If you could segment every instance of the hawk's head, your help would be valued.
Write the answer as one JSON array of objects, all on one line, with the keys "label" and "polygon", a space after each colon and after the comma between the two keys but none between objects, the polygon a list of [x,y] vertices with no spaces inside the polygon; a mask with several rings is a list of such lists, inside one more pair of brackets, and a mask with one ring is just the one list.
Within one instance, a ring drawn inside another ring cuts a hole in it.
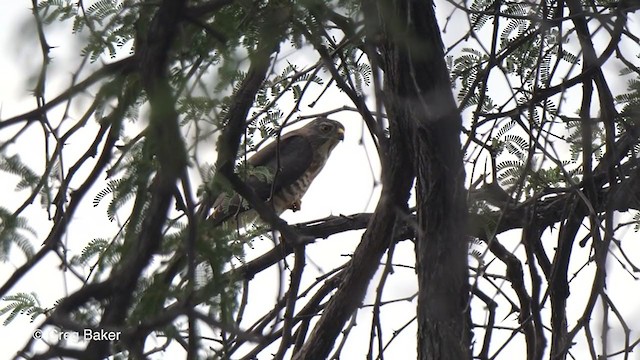
[{"label": "hawk's head", "polygon": [[313,148],[317,149],[318,153],[324,157],[328,157],[330,153],[340,141],[344,140],[345,127],[340,122],[323,117],[321,117],[314,120],[299,130],[309,139]]}]

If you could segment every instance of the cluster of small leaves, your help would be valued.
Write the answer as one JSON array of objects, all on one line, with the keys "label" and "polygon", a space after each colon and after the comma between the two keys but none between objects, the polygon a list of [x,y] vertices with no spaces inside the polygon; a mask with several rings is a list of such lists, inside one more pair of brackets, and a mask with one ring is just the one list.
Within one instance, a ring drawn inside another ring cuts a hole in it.
[{"label": "cluster of small leaves", "polygon": [[[309,72],[302,72],[294,65],[289,63],[280,73],[274,77],[267,79],[257,93],[254,104],[254,108],[251,119],[247,125],[245,133],[240,148],[249,151],[255,150],[257,146],[255,135],[258,134],[260,139],[264,139],[275,136],[281,128],[281,124],[284,114],[279,108],[276,101],[281,98],[287,92],[291,93],[294,101],[299,101],[302,95],[303,89],[310,83],[320,85],[324,84],[321,78]],[[247,152],[245,151],[239,155],[242,156]]]},{"label": "cluster of small leaves", "polygon": [[197,167],[202,182],[198,188],[197,192],[197,196],[202,197],[207,191],[211,194],[216,193],[214,186],[214,181],[216,172],[216,168],[215,164],[205,163]]},{"label": "cluster of small leaves", "polygon": [[493,12],[492,8],[496,3],[492,0],[474,0],[471,4],[470,8],[471,12],[471,22],[473,30],[480,30],[484,26],[486,22],[493,17],[486,12]]},{"label": "cluster of small leaves", "polygon": [[10,252],[12,246],[17,246],[28,258],[32,257],[35,251],[31,242],[23,233],[28,233],[35,237],[37,232],[28,223],[26,218],[20,216],[16,216],[3,207],[0,207],[0,261],[8,261]]},{"label": "cluster of small leaves", "polygon": [[[320,78],[307,75],[298,75],[294,66],[287,66],[281,74],[271,79],[267,79],[262,85],[256,96],[256,100],[253,105],[252,117],[248,124],[240,146],[241,149],[255,150],[256,142],[253,137],[258,131],[261,138],[275,135],[284,114],[278,107],[276,101],[287,91],[293,92],[295,98],[296,90],[301,91],[297,84],[304,81],[321,82]],[[233,97],[240,89],[247,74],[243,71],[227,67],[231,62],[227,61],[226,65],[222,65],[219,69],[217,85],[214,89],[214,94],[221,95],[231,86],[231,96],[220,96],[216,98],[211,98],[207,96],[191,97],[185,97],[178,100],[179,110],[184,111],[184,119],[182,125],[205,120],[219,128],[226,126],[225,119],[227,119],[231,101]],[[240,153],[242,157],[244,151]]]},{"label": "cluster of small leaves", "polygon": [[[459,100],[465,98],[475,85],[476,90],[480,88],[476,82],[477,78],[483,66],[488,60],[488,56],[473,48],[462,48],[460,56],[454,59],[452,56],[448,56],[446,60],[450,73],[451,82],[454,84],[460,80],[460,90],[457,95]],[[478,104],[480,100],[480,93],[474,93],[469,97],[468,101],[464,104],[464,108]],[[495,107],[490,97],[485,94],[482,109],[486,112]]]},{"label": "cluster of small leaves", "polygon": [[[177,35],[185,40],[177,43],[185,45],[176,52],[179,62],[172,68],[171,75],[172,84],[178,88],[189,82],[193,82],[194,73],[206,74],[214,64],[217,71],[214,92],[216,99],[203,99],[196,95],[194,100],[179,99],[186,106],[195,106],[200,114],[211,114],[215,125],[221,128],[225,125],[222,120],[226,118],[229,105],[230,95],[235,95],[246,75],[240,65],[246,57],[259,50],[258,47],[271,42],[275,45],[291,34],[283,30],[287,25],[285,17],[279,23],[277,18],[285,16],[291,11],[300,11],[297,7],[288,2],[276,1],[265,2],[237,1],[222,8],[213,17],[197,19],[201,23],[193,23],[183,29],[183,33]],[[271,101],[279,96],[281,91],[289,90],[299,94],[300,88],[290,90],[292,84],[288,84],[286,79],[277,78],[266,84],[255,105],[260,110],[272,106]],[[302,75],[296,82],[309,81]],[[189,114],[190,118],[197,119],[197,114]],[[220,38],[224,38],[224,46],[220,46]],[[218,35],[211,35],[212,30]]]},{"label": "cluster of small leaves", "polygon": [[501,185],[505,187],[510,188],[520,183],[524,180],[522,177],[525,171],[527,171],[527,164],[524,160],[520,159],[514,160],[505,160],[498,162],[496,166],[496,170],[498,175],[498,179]]},{"label": "cluster of small leaves", "polygon": [[95,279],[99,279],[101,275],[105,273],[116,264],[120,261],[121,255],[120,257],[121,244],[116,240],[101,238],[95,238],[90,241],[83,249],[80,255],[72,257],[69,264],[81,266],[89,266],[93,274]]},{"label": "cluster of small leaves", "polygon": [[[552,64],[555,59],[563,60],[571,64],[578,64],[578,57],[570,53],[560,45],[569,39],[563,38],[557,28],[545,29],[539,27],[542,22],[554,15],[550,12],[543,13],[544,6],[519,3],[513,3],[505,6],[504,13],[508,15],[516,15],[520,17],[509,19],[505,27],[500,34],[500,50],[508,49],[516,41],[529,37],[529,38],[512,51],[505,59],[504,67],[509,73],[517,75],[521,80],[522,84],[531,89],[536,79],[538,82],[537,86],[541,87],[541,84],[548,84],[552,75]],[[534,36],[530,36],[536,31],[540,32]],[[533,20],[521,18],[528,17]]]},{"label": "cluster of small leaves", "polygon": [[293,93],[294,100],[298,100],[302,92],[301,84],[304,85],[310,82],[319,85],[323,85],[323,80],[319,77],[310,73],[301,73],[296,65],[289,62],[279,75],[265,81],[265,86],[256,94],[256,103],[260,105],[265,106],[270,103],[274,99],[279,97],[283,92],[288,91]]},{"label": "cluster of small leaves", "polygon": [[[567,170],[566,166],[576,161],[566,161],[562,163],[562,167],[547,164],[537,155],[532,156],[532,144],[527,136],[515,127],[520,123],[517,118],[509,118],[501,122],[497,122],[493,127],[490,145],[493,154],[496,158],[496,164],[495,173],[498,184],[510,192],[517,192],[518,196],[526,199],[539,194],[543,191],[553,187],[565,185],[567,181],[567,174],[572,176],[578,173],[581,169]],[[481,200],[470,203],[470,211],[480,215],[487,215],[483,222],[484,226],[491,228],[499,221],[493,217],[496,211],[495,204]],[[487,235],[491,238],[493,229],[488,229]],[[531,122],[539,126],[540,120],[534,120]]]},{"label": "cluster of small leaves", "polygon": [[175,288],[170,286],[164,282],[162,274],[157,274],[150,278],[141,278],[138,283],[138,286],[133,297],[136,302],[132,308],[133,310],[128,319],[130,323],[135,324],[156,315],[160,311],[167,305],[167,299],[179,297],[178,292]]},{"label": "cluster of small leaves", "polygon": [[145,104],[147,100],[147,96],[145,92],[141,92],[133,102],[126,110],[123,116],[126,119],[131,123],[134,123],[138,121],[140,117],[140,108]]},{"label": "cluster of small leaves", "polygon": [[10,302],[5,306],[0,308],[0,316],[3,316],[9,314],[2,324],[5,326],[12,322],[18,315],[26,315],[31,317],[31,322],[33,322],[38,315],[47,313],[48,309],[42,307],[37,295],[35,292],[28,293],[20,292],[14,295],[9,295],[2,298],[3,302]]},{"label": "cluster of small leaves", "polygon": [[530,26],[532,25],[530,21],[521,17],[528,16],[535,17],[540,10],[540,6],[529,4],[515,2],[517,3],[506,3],[501,10],[505,15],[514,15],[518,17],[507,18],[507,24],[501,32],[500,37],[500,45],[504,48],[512,39],[520,38],[531,30]]},{"label": "cluster of small leaves", "polygon": [[[263,2],[243,1],[238,1],[221,9],[208,25],[217,30],[227,38],[227,46],[224,47],[222,55],[226,58],[231,58],[232,50],[243,45],[246,49],[254,49],[260,37],[259,31],[256,27],[255,21],[260,10],[265,8]],[[241,38],[241,34],[246,36]]]},{"label": "cluster of small leaves", "polygon": [[220,102],[205,96],[186,96],[179,99],[177,105],[177,110],[182,115],[181,124],[183,126],[191,122],[206,121],[210,123],[215,123],[214,117],[212,116],[215,110],[220,104]]},{"label": "cluster of small leaves", "polygon": [[72,18],[76,15],[77,11],[77,2],[69,0],[45,0],[38,3],[37,10],[44,24],[50,24],[54,21],[58,20],[63,21]]},{"label": "cluster of small leaves", "polygon": [[276,46],[292,34],[287,31],[289,19],[303,16],[300,8],[297,4],[284,0],[275,1],[236,1],[223,8],[206,24],[226,38],[225,46],[219,49],[221,56],[225,59],[233,59],[239,46],[250,54],[265,46]]},{"label": "cluster of small leaves", "polygon": [[19,176],[20,180],[16,186],[15,191],[20,191],[29,188],[33,190],[36,188],[39,182],[40,178],[32,169],[21,160],[20,156],[16,154],[8,157],[4,157],[3,153],[0,157],[0,171],[4,171]]},{"label": "cluster of small leaves", "polygon": [[17,192],[29,189],[32,192],[37,192],[40,196],[40,201],[43,208],[50,208],[53,198],[52,191],[55,184],[59,185],[59,165],[58,158],[52,159],[48,165],[48,169],[42,177],[37,174],[33,169],[23,162],[19,154],[15,154],[8,157],[0,152],[0,170],[19,177],[19,181],[14,189]]},{"label": "cluster of small leaves", "polygon": [[[234,228],[232,231],[224,227],[211,227],[209,223],[205,223],[200,226],[199,232],[203,236],[199,236],[196,245],[196,253],[204,260],[199,267],[200,271],[195,275],[201,277],[195,285],[206,289],[205,293],[210,294],[205,303],[215,309],[217,313],[226,314],[231,314],[237,304],[236,294],[238,293],[240,284],[228,277],[221,276],[233,259],[244,259],[244,246],[248,239],[247,237],[240,236]],[[232,319],[222,319],[226,321]]]},{"label": "cluster of small leaves", "polygon": [[[342,58],[343,62],[340,68],[340,73],[348,83],[353,83],[355,90],[358,95],[364,95],[364,88],[370,86],[372,75],[372,70],[370,65],[364,61],[363,53],[355,46],[347,46],[341,50]],[[335,50],[330,47],[331,52]]]},{"label": "cluster of small leaves", "polygon": [[[244,244],[248,241],[247,237],[225,227],[212,227],[207,221],[199,225],[195,252],[197,256],[193,287],[186,279],[186,267],[181,271],[178,281],[167,283],[164,272],[160,271],[155,273],[152,277],[141,279],[135,295],[136,302],[133,307],[129,321],[134,324],[155,314],[169,304],[175,301],[181,301],[191,294],[192,289],[198,289],[208,294],[206,299],[202,299],[202,305],[207,305],[214,314],[231,314],[236,308],[236,295],[239,289],[237,283],[232,279],[221,276],[233,259],[244,259]],[[171,255],[171,259],[175,259],[175,253],[184,253],[176,250],[181,249],[187,235],[188,229],[184,224],[178,223],[171,227],[178,230],[164,237],[162,253]],[[179,333],[179,323],[168,324],[162,331],[166,335]]]},{"label": "cluster of small leaves", "polygon": [[[626,129],[620,129],[627,126],[636,126],[640,121],[640,74],[637,70],[627,67],[620,71],[620,76],[623,77],[631,75],[635,75],[631,79],[627,80],[627,92],[619,95],[615,97],[616,103],[622,106],[622,110],[619,112],[620,120],[617,124],[618,127],[621,132]],[[640,157],[640,143],[636,143],[630,150],[629,156],[632,158],[636,158]],[[634,225],[634,231],[640,231],[640,212],[634,211],[633,219]],[[640,58],[640,55],[635,56]]]},{"label": "cluster of small leaves", "polygon": [[[213,167],[211,167],[208,175],[203,176],[205,183],[211,194],[223,194],[223,201],[217,205],[221,206],[221,211],[227,212],[230,206],[237,206],[241,208],[245,208],[248,205],[245,199],[240,198],[239,200],[235,197],[235,193],[229,183],[225,182],[220,184],[216,184],[215,179],[211,173],[213,171]],[[255,178],[259,181],[266,182],[273,179],[274,175],[268,167],[264,166],[253,166],[243,159],[238,161],[235,167],[235,172],[239,177],[245,181],[247,181],[251,178]]]},{"label": "cluster of small leaves", "polygon": [[[536,194],[544,190],[557,187],[567,182],[565,174],[561,167],[554,167],[550,168],[542,168],[532,172],[528,179],[524,190],[525,194],[530,194],[528,195]],[[579,170],[569,171],[569,175],[572,176]],[[567,161],[562,163],[563,167],[572,163],[571,162]]]},{"label": "cluster of small leaves", "polygon": [[143,141],[138,141],[125,149],[121,162],[109,171],[112,177],[121,172],[123,173],[120,178],[110,180],[107,184],[93,199],[93,206],[97,207],[107,195],[111,195],[112,199],[107,208],[107,214],[110,221],[114,221],[118,210],[136,195],[136,190],[140,187],[147,187],[149,179],[148,176],[150,170],[155,166],[144,153],[145,146]]},{"label": "cluster of small leaves", "polygon": [[[617,104],[622,105],[622,109],[619,113],[623,121],[629,124],[633,124],[640,120],[640,74],[637,69],[625,68],[620,71],[620,76],[623,77],[633,74],[635,76],[627,81],[627,92],[614,97]],[[635,56],[640,58],[640,55]]]},{"label": "cluster of small leaves", "polygon": [[640,211],[638,211],[632,210],[633,214],[633,215],[632,219],[635,224],[634,225],[634,231],[636,232],[640,231]]},{"label": "cluster of small leaves", "polygon": [[247,162],[243,160],[238,162],[235,168],[236,173],[238,174],[241,179],[247,179],[250,177],[254,177],[258,180],[262,182],[268,182],[273,180],[275,174],[273,174],[269,167],[263,166],[253,166]]},{"label": "cluster of small leaves", "polygon": [[90,6],[82,13],[75,18],[73,28],[75,32],[80,32],[84,30],[85,26],[90,29],[90,37],[88,43],[82,51],[82,56],[89,56],[91,61],[96,61],[100,56],[106,52],[111,58],[115,58],[119,49],[124,47],[133,40],[135,32],[134,25],[138,17],[137,11],[140,11],[140,7],[135,6],[136,11],[132,11],[133,2],[121,0],[99,0]]},{"label": "cluster of small leaves", "polygon": [[[548,85],[552,76],[554,64],[558,59],[573,64],[578,64],[578,57],[567,51],[561,45],[569,39],[562,36],[557,28],[546,29],[541,27],[545,20],[549,20],[554,15],[548,10],[554,6],[544,6],[539,3],[528,3],[509,2],[500,4],[500,20],[499,52],[508,51],[503,64],[503,68],[509,74],[515,75],[520,81],[524,88],[530,90],[535,86]],[[453,81],[459,78],[462,82],[462,87],[459,98],[467,97],[470,84],[474,83],[483,63],[487,61],[487,56],[474,49],[463,49],[460,57],[456,59],[450,67]],[[471,4],[471,9],[476,11],[471,15],[474,30],[478,31],[494,16],[496,3],[492,1],[476,0]],[[519,42],[518,47],[512,48],[515,42]]]},{"label": "cluster of small leaves", "polygon": [[[575,163],[583,155],[584,143],[582,134],[583,128],[589,120],[587,119],[583,119],[579,121],[571,120],[573,121],[566,121],[565,124],[568,134],[565,140],[570,145],[571,161]],[[605,133],[603,127],[595,123],[595,119],[590,119],[594,123],[591,127],[591,143],[590,147],[595,155],[596,159],[601,159],[604,154]]]},{"label": "cluster of small leaves", "polygon": [[280,127],[279,124],[283,114],[278,108],[272,108],[265,111],[264,112],[261,118],[255,118],[247,124],[244,135],[240,144],[239,161],[241,162],[245,160],[248,153],[257,149],[262,142],[262,139],[266,141],[268,137],[276,136]]},{"label": "cluster of small leaves", "polygon": [[512,188],[523,181],[523,174],[529,170],[527,162],[529,154],[529,143],[524,137],[513,132],[512,130],[516,123],[512,118],[499,128],[492,140],[492,146],[497,157],[506,151],[511,156],[506,160],[499,161],[496,165],[497,178],[501,186],[508,188]]},{"label": "cluster of small leaves", "polygon": [[74,31],[81,31],[87,23],[92,23],[99,25],[104,25],[104,22],[110,18],[116,15],[122,10],[123,6],[122,1],[116,0],[98,0],[87,8],[85,14],[85,19],[76,19],[76,24],[74,27]]},{"label": "cluster of small leaves", "polygon": [[[69,264],[81,267],[89,267],[89,276],[93,277],[93,281],[99,281],[102,275],[107,274],[120,260],[126,250],[124,245],[126,238],[135,236],[139,231],[148,203],[147,197],[150,175],[156,165],[152,159],[146,153],[145,140],[134,139],[130,140],[125,137],[127,145],[120,147],[120,157],[108,172],[112,179],[108,181],[105,187],[94,196],[93,207],[99,206],[105,198],[110,196],[111,200],[107,207],[107,216],[110,221],[114,221],[121,212],[122,207],[135,197],[137,201],[143,201],[142,206],[134,207],[138,212],[132,211],[121,231],[111,239],[103,238],[94,238],[85,245],[80,255],[72,257]],[[92,307],[83,310],[83,314],[89,318],[97,316],[98,312],[90,313],[97,310]]]},{"label": "cluster of small leaves", "polygon": [[[238,1],[222,8],[213,17],[199,19],[200,23],[193,23],[183,29],[184,33],[177,36],[187,38],[187,41],[177,42],[189,45],[176,52],[179,62],[175,62],[171,70],[171,82],[176,88],[180,89],[187,85],[195,87],[194,78],[201,78],[193,74],[206,74],[211,65],[216,65],[217,72],[212,97],[208,94],[193,94],[189,91],[179,97],[178,104],[182,117],[181,125],[186,126],[205,120],[219,129],[227,125],[223,122],[228,116],[231,100],[240,88],[246,76],[246,72],[241,67],[242,59],[258,50],[259,44],[272,42],[278,43],[294,35],[289,31],[284,31],[288,20],[304,21],[309,14],[306,9],[310,4],[306,3],[302,6],[281,1],[263,2]],[[243,156],[244,152],[254,150],[258,144],[256,134],[261,139],[275,135],[279,131],[284,113],[277,107],[277,102],[285,92],[291,93],[295,102],[299,101],[305,88],[311,83],[323,85],[322,79],[316,75],[308,72],[300,71],[294,64],[288,64],[280,74],[266,80],[257,94],[250,121],[240,146],[244,150],[238,155]],[[354,62],[356,58],[347,56],[348,61],[347,71],[352,74],[359,89],[370,82],[371,70],[367,64]],[[220,37],[225,39],[224,46],[218,46]],[[217,36],[211,36],[211,30],[218,32]],[[322,6],[327,6],[322,2],[317,3]]]},{"label": "cluster of small leaves", "polygon": [[91,61],[95,61],[103,54],[108,53],[112,58],[116,56],[118,49],[122,48],[133,39],[135,33],[133,27],[138,16],[136,11],[130,11],[135,4],[133,0],[99,0],[85,9],[82,2],[66,0],[47,0],[39,2],[37,10],[46,25],[56,20],[62,22],[73,19],[73,33],[80,33],[89,28],[90,33],[89,40],[80,53],[84,56],[88,56]]},{"label": "cluster of small leaves", "polygon": [[129,191],[123,193],[121,190],[123,189],[122,184],[124,183],[123,179],[116,179],[108,181],[106,188],[102,189],[94,198],[93,202],[93,206],[97,207],[104,198],[109,194],[113,194],[113,201],[109,205],[107,212],[109,220],[114,222],[115,212],[120,206],[119,204],[126,202],[130,198]]},{"label": "cluster of small leaves", "polygon": [[523,189],[523,194],[526,198],[538,193],[548,188],[560,186],[567,183],[567,174],[572,177],[580,172],[580,168],[571,170],[567,170],[566,166],[577,162],[575,160],[563,161],[562,168],[555,166],[549,168],[545,167],[541,167],[537,169],[533,169],[533,164],[528,163],[530,145],[526,138],[512,132],[508,133],[509,129],[513,126],[513,122],[509,120],[498,132],[498,136],[494,137],[492,143],[497,155],[505,152],[510,155],[507,159],[499,161],[496,165],[497,178],[501,186],[508,188],[512,188],[519,184],[524,184]]}]

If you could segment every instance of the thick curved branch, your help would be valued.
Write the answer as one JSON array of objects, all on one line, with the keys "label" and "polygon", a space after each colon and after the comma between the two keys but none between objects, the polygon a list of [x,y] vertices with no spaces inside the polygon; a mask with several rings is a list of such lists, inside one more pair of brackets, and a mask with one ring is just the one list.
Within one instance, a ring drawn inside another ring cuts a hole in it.
[{"label": "thick curved branch", "polygon": [[[178,22],[186,4],[184,0],[163,0],[155,14],[145,38],[137,46],[136,57],[139,61],[142,84],[149,97],[150,106],[149,127],[149,140],[152,145],[151,149],[156,156],[160,167],[150,189],[150,200],[139,236],[132,238],[134,243],[124,245],[130,248],[110,276],[113,281],[113,292],[105,309],[99,325],[103,328],[120,325],[125,321],[140,275],[158,248],[177,181],[187,165],[186,152],[178,123],[178,114],[175,108],[175,100],[167,76],[170,47],[177,32]],[[105,341],[93,341],[86,347],[86,353],[99,358],[109,355],[109,343]]]}]

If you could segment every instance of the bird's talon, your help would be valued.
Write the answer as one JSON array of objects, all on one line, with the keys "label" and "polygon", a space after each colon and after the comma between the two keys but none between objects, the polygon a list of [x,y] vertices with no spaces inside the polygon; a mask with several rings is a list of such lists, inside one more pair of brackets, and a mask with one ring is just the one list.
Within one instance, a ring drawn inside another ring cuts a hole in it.
[{"label": "bird's talon", "polygon": [[295,212],[301,210],[301,200],[295,200],[297,201],[293,202],[289,208],[290,209]]}]

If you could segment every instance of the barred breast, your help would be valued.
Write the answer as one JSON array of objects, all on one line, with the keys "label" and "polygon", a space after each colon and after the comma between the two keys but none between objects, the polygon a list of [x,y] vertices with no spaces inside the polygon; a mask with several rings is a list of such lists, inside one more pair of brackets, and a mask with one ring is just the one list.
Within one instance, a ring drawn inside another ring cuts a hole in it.
[{"label": "barred breast", "polygon": [[274,196],[273,203],[275,211],[279,216],[283,212],[292,207],[295,203],[300,201],[308,189],[311,183],[323,167],[324,162],[321,162],[311,165],[307,171],[297,180],[293,183],[281,189],[279,193]]}]

